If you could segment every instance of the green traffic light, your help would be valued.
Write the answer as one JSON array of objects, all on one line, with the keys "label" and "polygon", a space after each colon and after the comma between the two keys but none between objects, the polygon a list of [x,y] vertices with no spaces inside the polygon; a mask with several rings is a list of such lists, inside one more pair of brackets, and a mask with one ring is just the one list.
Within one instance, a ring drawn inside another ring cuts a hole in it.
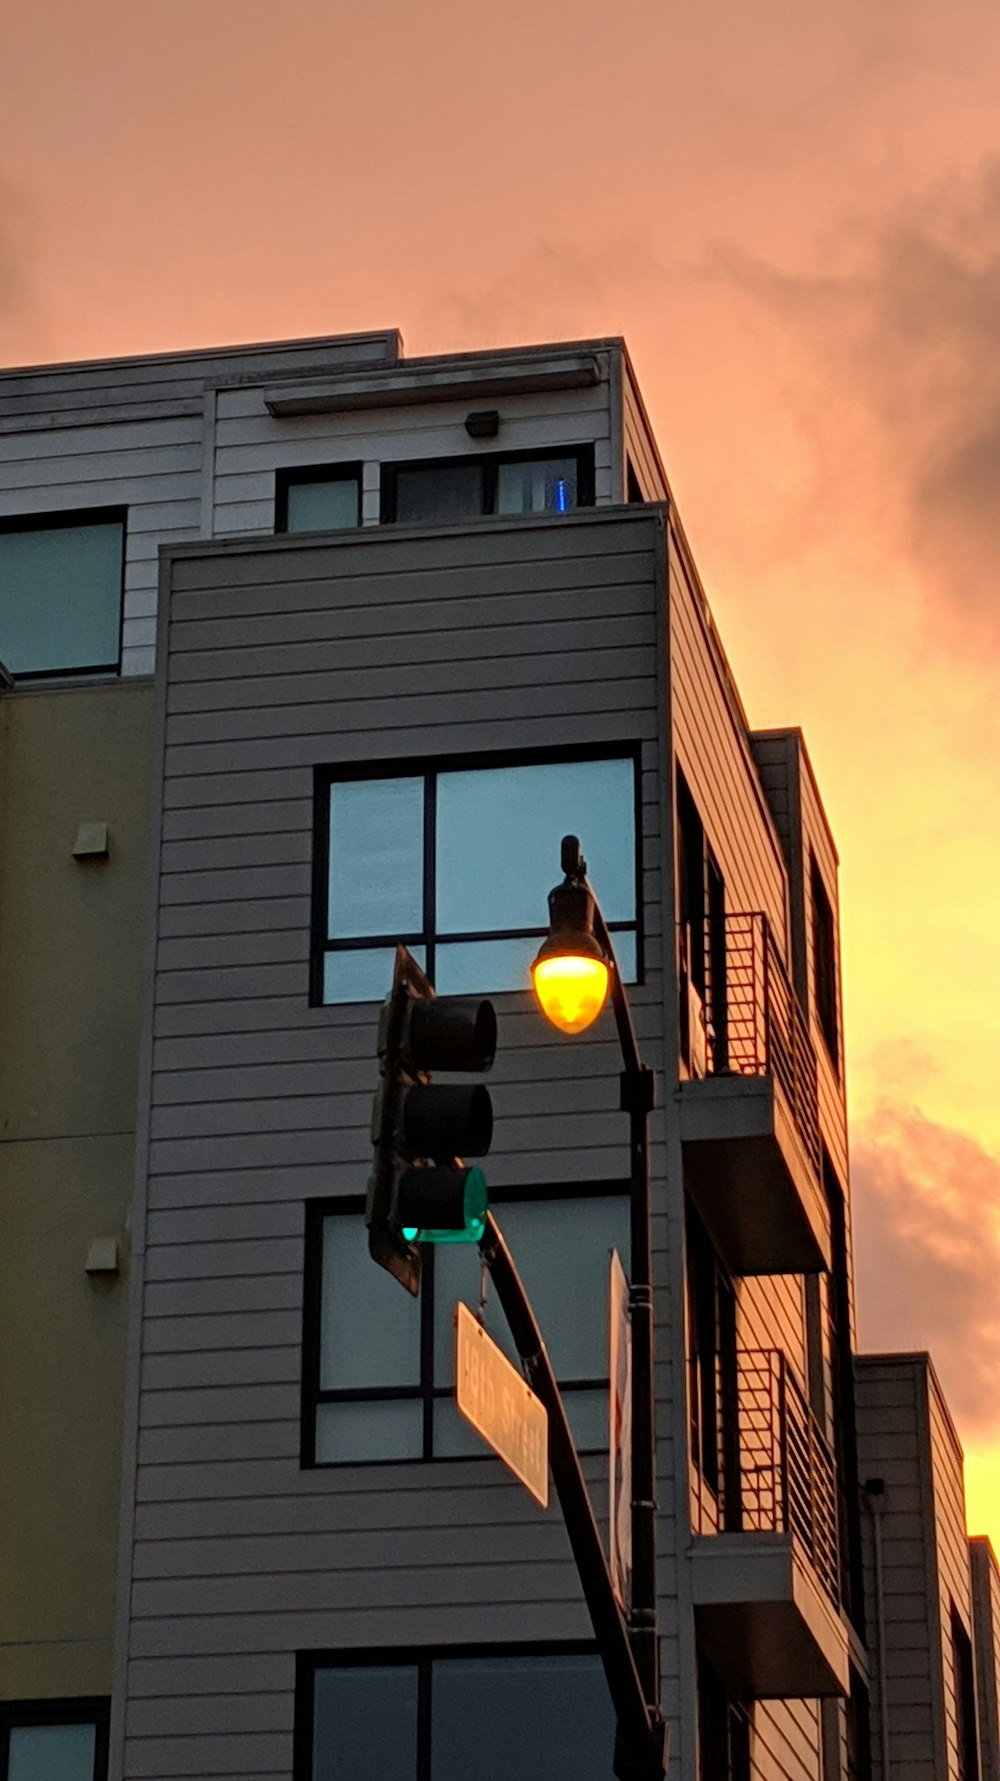
[{"label": "green traffic light", "polygon": [[[423,1228],[416,1226],[404,1226],[402,1233],[407,1242],[444,1244],[455,1243],[478,1243],[484,1235],[488,1202],[488,1190],[485,1174],[477,1167],[471,1167],[464,1171],[461,1205],[456,1208],[456,1223],[448,1228]],[[407,1179],[416,1189],[433,1187],[430,1178],[440,1173],[447,1175],[452,1196],[457,1182],[457,1170],[441,1171],[424,1170],[412,1172]]]}]

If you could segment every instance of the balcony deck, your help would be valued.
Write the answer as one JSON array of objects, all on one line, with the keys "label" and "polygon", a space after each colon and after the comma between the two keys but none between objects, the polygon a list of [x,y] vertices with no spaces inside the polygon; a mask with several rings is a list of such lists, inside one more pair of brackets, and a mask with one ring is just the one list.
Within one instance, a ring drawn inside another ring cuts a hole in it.
[{"label": "balcony deck", "polygon": [[687,1184],[701,1216],[729,1270],[736,1276],[820,1272],[831,1265],[831,1231],[821,1172],[816,1061],[804,1017],[764,915],[727,914],[715,982],[707,981],[704,1044],[688,1051],[705,1059],[705,1071],[680,1084],[677,1098]]}]

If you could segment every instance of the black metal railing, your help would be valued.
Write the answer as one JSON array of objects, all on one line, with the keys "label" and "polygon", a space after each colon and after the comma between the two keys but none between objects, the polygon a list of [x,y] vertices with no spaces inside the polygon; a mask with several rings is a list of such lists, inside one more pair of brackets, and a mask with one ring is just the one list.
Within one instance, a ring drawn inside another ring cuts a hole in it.
[{"label": "black metal railing", "polygon": [[738,1481],[733,1480],[739,1504],[728,1503],[724,1524],[745,1531],[789,1532],[799,1538],[825,1591],[836,1606],[840,1601],[840,1583],[837,1482],[834,1456],[785,1355],[777,1350],[741,1351],[737,1358]]},{"label": "black metal railing", "polygon": [[716,1073],[726,1071],[747,1075],[772,1075],[780,1087],[794,1118],[802,1143],[817,1174],[821,1164],[816,1057],[801,1004],[791,983],[766,915],[761,912],[725,914],[723,948],[716,933],[705,936],[705,1017],[710,1038],[708,1068]]}]

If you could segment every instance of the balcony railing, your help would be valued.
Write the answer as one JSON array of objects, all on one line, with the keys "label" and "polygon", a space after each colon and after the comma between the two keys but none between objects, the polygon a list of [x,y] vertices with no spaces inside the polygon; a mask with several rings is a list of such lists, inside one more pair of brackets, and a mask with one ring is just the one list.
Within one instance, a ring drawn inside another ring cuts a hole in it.
[{"label": "balcony railing", "polygon": [[711,1041],[707,1048],[707,1070],[757,1076],[771,1075],[780,1085],[807,1154],[817,1175],[821,1164],[816,1058],[801,1005],[790,981],[766,915],[758,913],[728,913],[724,919],[724,949],[710,930],[705,936],[705,1018]]},{"label": "balcony railing", "polygon": [[726,1526],[746,1532],[762,1531],[794,1533],[801,1542],[826,1593],[836,1606],[840,1597],[837,1485],[833,1454],[785,1356],[780,1351],[742,1351],[737,1357],[738,1437],[739,1459],[738,1503],[727,1504]]}]

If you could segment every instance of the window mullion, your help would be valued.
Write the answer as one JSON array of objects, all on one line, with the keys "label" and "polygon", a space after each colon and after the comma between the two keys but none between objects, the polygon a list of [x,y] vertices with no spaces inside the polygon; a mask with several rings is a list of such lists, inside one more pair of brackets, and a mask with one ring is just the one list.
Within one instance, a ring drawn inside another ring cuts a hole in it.
[{"label": "window mullion", "polygon": [[436,842],[437,820],[437,773],[427,773],[425,780],[424,821],[423,900],[424,904],[424,930],[427,950],[426,957],[427,975],[433,983],[436,975]]}]

